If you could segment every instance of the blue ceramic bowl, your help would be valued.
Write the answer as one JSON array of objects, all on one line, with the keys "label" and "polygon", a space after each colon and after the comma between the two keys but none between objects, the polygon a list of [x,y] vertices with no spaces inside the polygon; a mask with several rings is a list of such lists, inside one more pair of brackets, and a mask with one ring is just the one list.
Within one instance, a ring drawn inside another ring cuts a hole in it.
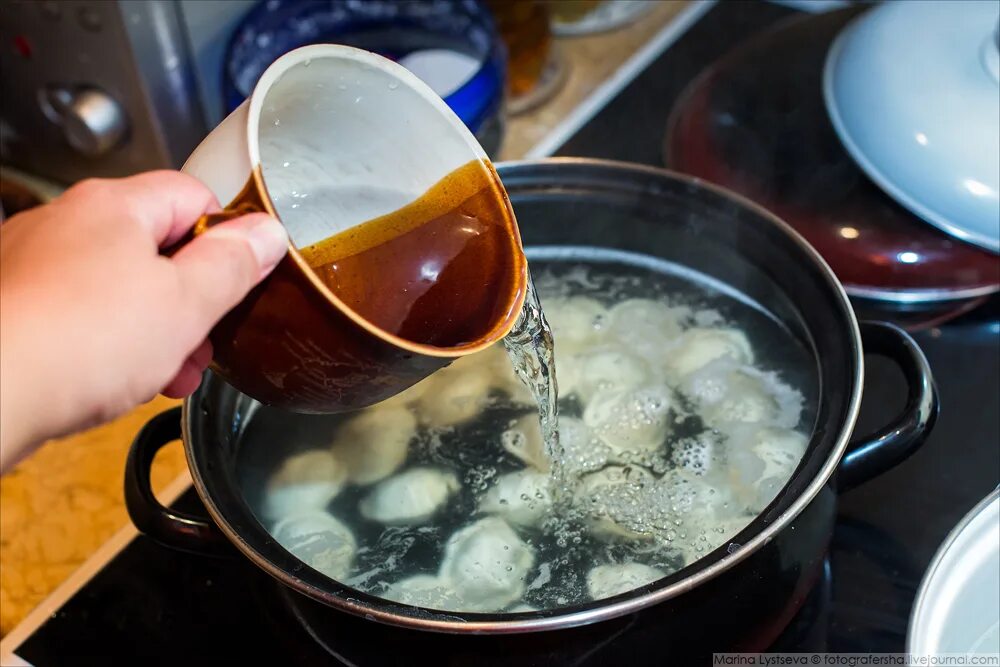
[{"label": "blue ceramic bowl", "polygon": [[985,0],[953,1],[932,2],[888,2],[863,14],[836,39],[828,55],[824,76],[824,94],[831,121],[846,149],[868,176],[893,198],[922,218],[955,237],[1000,253],[1000,56],[997,33],[1000,3]]},{"label": "blue ceramic bowl", "polygon": [[479,63],[478,68],[462,83],[445,94],[444,100],[475,135],[485,150],[492,155],[499,147],[502,137],[502,113],[506,64],[506,53],[489,11],[480,0],[265,0],[250,11],[234,32],[224,60],[224,103],[229,111],[235,109],[249,94],[266,67],[284,53],[304,45],[318,43],[339,43],[369,50],[406,64],[405,57],[415,52],[442,49],[460,54]]}]

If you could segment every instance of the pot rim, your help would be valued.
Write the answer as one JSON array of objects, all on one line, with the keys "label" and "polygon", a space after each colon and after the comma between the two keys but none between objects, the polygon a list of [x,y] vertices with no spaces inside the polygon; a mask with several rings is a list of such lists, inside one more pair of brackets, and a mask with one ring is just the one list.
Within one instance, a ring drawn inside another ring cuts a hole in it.
[{"label": "pot rim", "polygon": [[683,579],[638,595],[633,591],[619,595],[622,599],[592,608],[563,613],[558,609],[524,613],[482,614],[426,610],[424,617],[391,612],[392,607],[410,607],[382,600],[385,608],[371,607],[359,599],[370,595],[359,591],[355,597],[335,595],[310,585],[262,557],[224,518],[209,495],[205,481],[193,458],[191,445],[192,417],[199,411],[192,407],[190,398],[184,400],[182,415],[182,439],[193,483],[211,518],[231,542],[256,565],[285,585],[337,609],[368,619],[404,628],[454,634],[512,634],[563,629],[604,621],[636,612],[692,590],[736,566],[769,542],[811,503],[834,475],[845,452],[859,413],[863,389],[864,365],[860,328],[846,292],[825,260],[793,227],[751,200],[701,179],[663,168],[613,160],[573,157],[509,161],[496,164],[498,171],[558,164],[592,167],[671,178],[714,193],[750,209],[782,230],[818,267],[847,319],[847,327],[853,335],[850,343],[855,371],[853,391],[847,404],[847,416],[825,462],[809,484],[784,512],[737,549],[708,566]]}]

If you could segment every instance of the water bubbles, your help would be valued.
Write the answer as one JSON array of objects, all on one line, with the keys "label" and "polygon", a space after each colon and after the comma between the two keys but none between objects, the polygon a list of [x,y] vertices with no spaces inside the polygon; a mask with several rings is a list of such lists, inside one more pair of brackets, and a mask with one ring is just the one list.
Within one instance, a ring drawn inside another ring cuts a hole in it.
[{"label": "water bubbles", "polygon": [[273,124],[276,127],[280,126],[280,119],[274,119]]},{"label": "water bubbles", "polygon": [[357,104],[361,102],[363,98],[362,96],[357,96],[354,101],[355,104]]},{"label": "water bubbles", "polygon": [[308,68],[311,64],[312,60],[310,59],[306,59],[303,63],[302,62],[303,66]]},{"label": "water bubbles", "polygon": [[392,81],[388,83],[388,89],[390,90],[394,90],[398,89],[399,85],[400,84],[396,81]]},{"label": "water bubbles", "polygon": [[285,161],[282,163],[282,167],[287,168],[290,166],[290,162],[289,161]]},{"label": "water bubbles", "polygon": [[348,86],[342,83],[337,85],[337,89],[341,91],[346,91]]}]

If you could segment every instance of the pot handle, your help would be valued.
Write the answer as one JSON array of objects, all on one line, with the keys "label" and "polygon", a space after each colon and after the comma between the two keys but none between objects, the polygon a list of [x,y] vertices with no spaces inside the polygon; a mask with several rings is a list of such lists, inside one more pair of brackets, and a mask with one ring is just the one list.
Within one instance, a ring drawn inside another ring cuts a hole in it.
[{"label": "pot handle", "polygon": [[151,466],[156,453],[165,445],[181,437],[181,407],[175,407],[156,415],[145,424],[132,443],[126,463],[124,490],[127,511],[133,523],[139,531],[168,547],[203,555],[223,556],[231,554],[232,546],[217,527],[208,519],[165,507],[157,500],[152,490],[150,476]]},{"label": "pot handle", "polygon": [[903,373],[908,389],[907,402],[900,415],[886,426],[872,434],[852,440],[840,464],[838,474],[838,490],[847,491],[894,467],[915,452],[931,432],[939,411],[939,402],[930,367],[922,351],[908,333],[893,325],[881,322],[860,322],[860,328],[864,351],[885,356],[896,362]]}]

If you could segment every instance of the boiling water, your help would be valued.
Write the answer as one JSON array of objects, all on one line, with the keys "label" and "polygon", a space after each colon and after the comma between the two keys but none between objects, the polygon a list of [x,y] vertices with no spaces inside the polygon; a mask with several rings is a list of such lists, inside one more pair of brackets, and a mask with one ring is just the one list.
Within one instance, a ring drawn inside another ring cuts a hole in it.
[{"label": "boiling water", "polygon": [[[649,257],[583,249],[557,249],[531,256],[538,296],[552,325],[561,391],[544,390],[541,412],[552,444],[544,444],[535,403],[499,347],[459,361],[390,401],[349,416],[293,416],[262,407],[249,424],[241,446],[240,477],[248,503],[279,543],[312,567],[345,584],[394,601],[454,612],[490,612],[558,608],[616,595],[666,576],[726,544],[777,496],[801,459],[813,421],[818,390],[814,359],[800,339],[753,302],[705,277]],[[541,353],[512,355],[523,376],[539,389],[555,378],[541,311],[530,311],[516,329],[513,342]],[[558,441],[552,427],[559,409]]]}]

